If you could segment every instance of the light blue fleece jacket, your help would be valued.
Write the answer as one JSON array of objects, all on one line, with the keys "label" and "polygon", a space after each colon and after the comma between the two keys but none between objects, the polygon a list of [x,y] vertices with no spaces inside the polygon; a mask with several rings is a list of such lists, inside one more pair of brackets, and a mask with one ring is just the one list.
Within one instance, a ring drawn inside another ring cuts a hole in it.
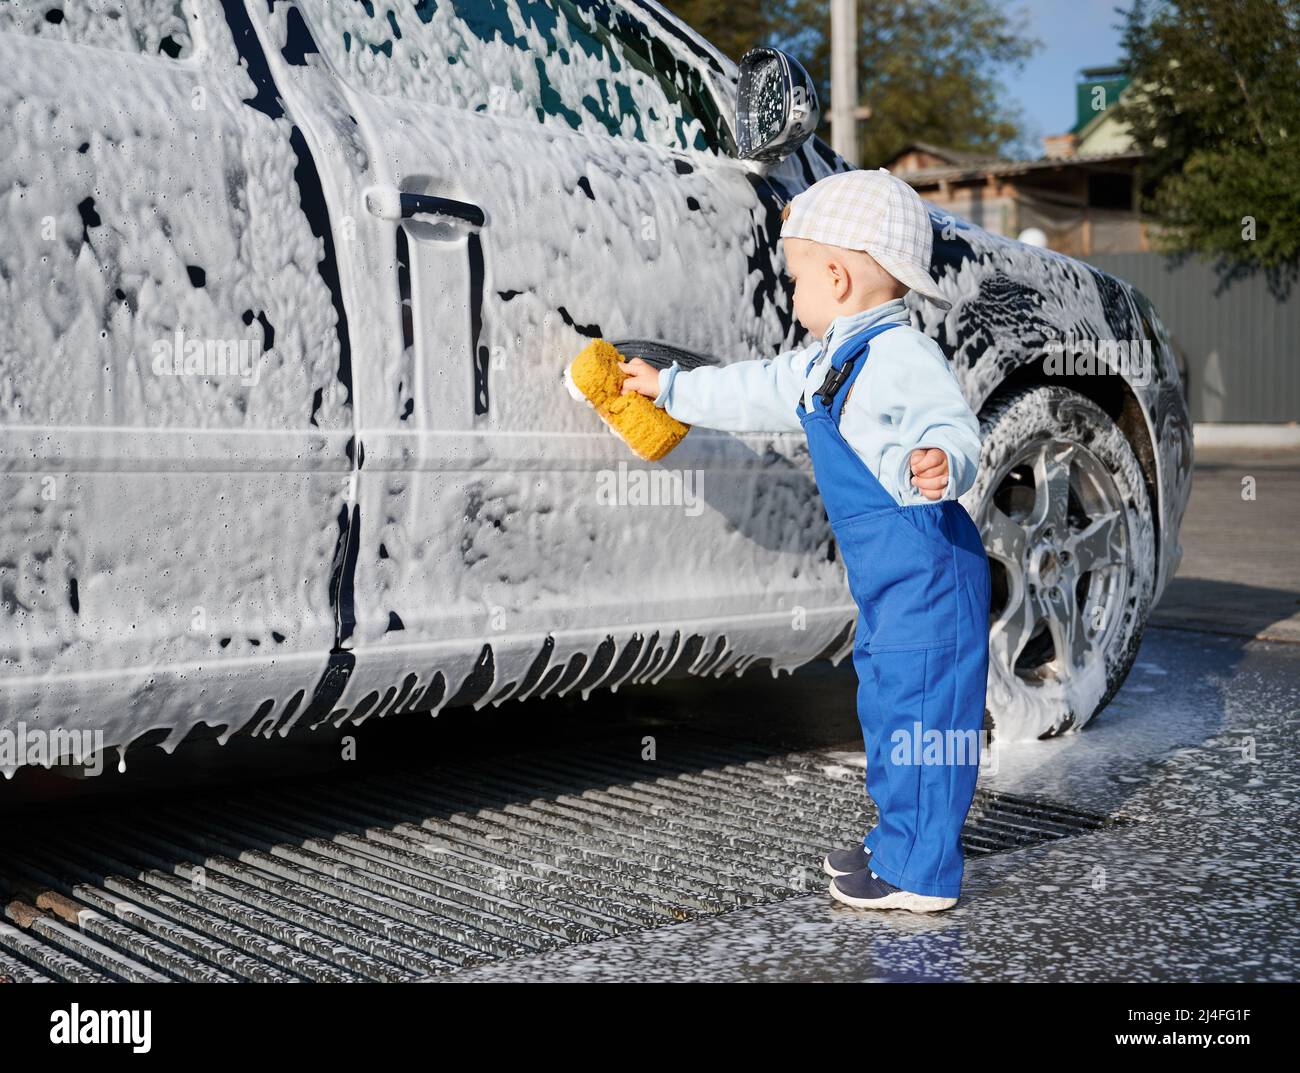
[{"label": "light blue fleece jacket", "polygon": [[[900,297],[859,313],[836,317],[823,340],[767,359],[744,360],[725,365],[681,369],[677,362],[661,372],[655,404],[685,423],[723,430],[757,432],[802,431],[795,407],[802,393],[805,407],[812,411],[812,397],[822,386],[837,347],[855,334],[875,324],[894,322],[905,326],[874,337],[867,362],[858,375],[841,414],[840,433],[889,494],[903,507],[931,502],[911,483],[910,452],[919,447],[936,447],[947,453],[950,477],[942,498],[955,500],[974,482],[980,451],[979,426],[941,349],[932,339],[911,326],[906,305]],[[804,370],[810,358],[822,354],[806,377]]]}]

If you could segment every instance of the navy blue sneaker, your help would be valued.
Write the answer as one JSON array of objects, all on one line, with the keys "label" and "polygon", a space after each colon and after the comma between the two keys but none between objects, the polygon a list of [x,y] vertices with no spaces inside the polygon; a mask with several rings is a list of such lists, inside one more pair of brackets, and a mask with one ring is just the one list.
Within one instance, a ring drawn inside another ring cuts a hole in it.
[{"label": "navy blue sneaker", "polygon": [[866,849],[865,844],[860,843],[852,848],[833,850],[828,853],[824,859],[822,867],[825,874],[832,877],[844,875],[867,868],[870,863],[870,851]]},{"label": "navy blue sneaker", "polygon": [[954,897],[927,896],[903,890],[885,881],[868,868],[832,878],[829,888],[831,896],[842,903],[858,909],[904,909],[916,913],[934,912],[950,908],[959,900]]}]

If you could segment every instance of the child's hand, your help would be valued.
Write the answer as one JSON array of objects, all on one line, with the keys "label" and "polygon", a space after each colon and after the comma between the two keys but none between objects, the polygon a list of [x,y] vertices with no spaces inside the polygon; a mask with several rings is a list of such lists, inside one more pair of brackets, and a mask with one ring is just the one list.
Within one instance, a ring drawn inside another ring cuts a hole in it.
[{"label": "child's hand", "polygon": [[637,392],[652,399],[658,398],[659,390],[659,370],[642,359],[634,358],[629,361],[618,363],[619,367],[626,375],[621,388],[621,394]]},{"label": "child's hand", "polygon": [[948,482],[949,472],[948,460],[945,452],[937,448],[919,448],[912,451],[910,457],[910,467],[913,475],[912,482],[928,500],[940,500]]}]

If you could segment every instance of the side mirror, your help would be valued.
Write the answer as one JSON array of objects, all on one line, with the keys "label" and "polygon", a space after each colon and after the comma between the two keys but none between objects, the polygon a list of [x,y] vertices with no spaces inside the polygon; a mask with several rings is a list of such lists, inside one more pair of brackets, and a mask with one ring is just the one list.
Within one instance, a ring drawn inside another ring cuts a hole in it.
[{"label": "side mirror", "polygon": [[737,100],[737,145],[739,158],[777,164],[799,148],[816,129],[820,113],[815,86],[807,72],[795,59],[776,49],[760,47],[749,50],[741,59]]}]

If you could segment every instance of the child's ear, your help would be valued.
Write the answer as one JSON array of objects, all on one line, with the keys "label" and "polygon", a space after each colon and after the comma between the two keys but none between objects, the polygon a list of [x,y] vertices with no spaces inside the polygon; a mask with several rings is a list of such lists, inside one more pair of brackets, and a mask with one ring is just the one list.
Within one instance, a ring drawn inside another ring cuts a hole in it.
[{"label": "child's ear", "polygon": [[850,289],[851,281],[847,265],[843,261],[836,259],[831,259],[827,264],[833,296],[837,299],[843,299]]}]

